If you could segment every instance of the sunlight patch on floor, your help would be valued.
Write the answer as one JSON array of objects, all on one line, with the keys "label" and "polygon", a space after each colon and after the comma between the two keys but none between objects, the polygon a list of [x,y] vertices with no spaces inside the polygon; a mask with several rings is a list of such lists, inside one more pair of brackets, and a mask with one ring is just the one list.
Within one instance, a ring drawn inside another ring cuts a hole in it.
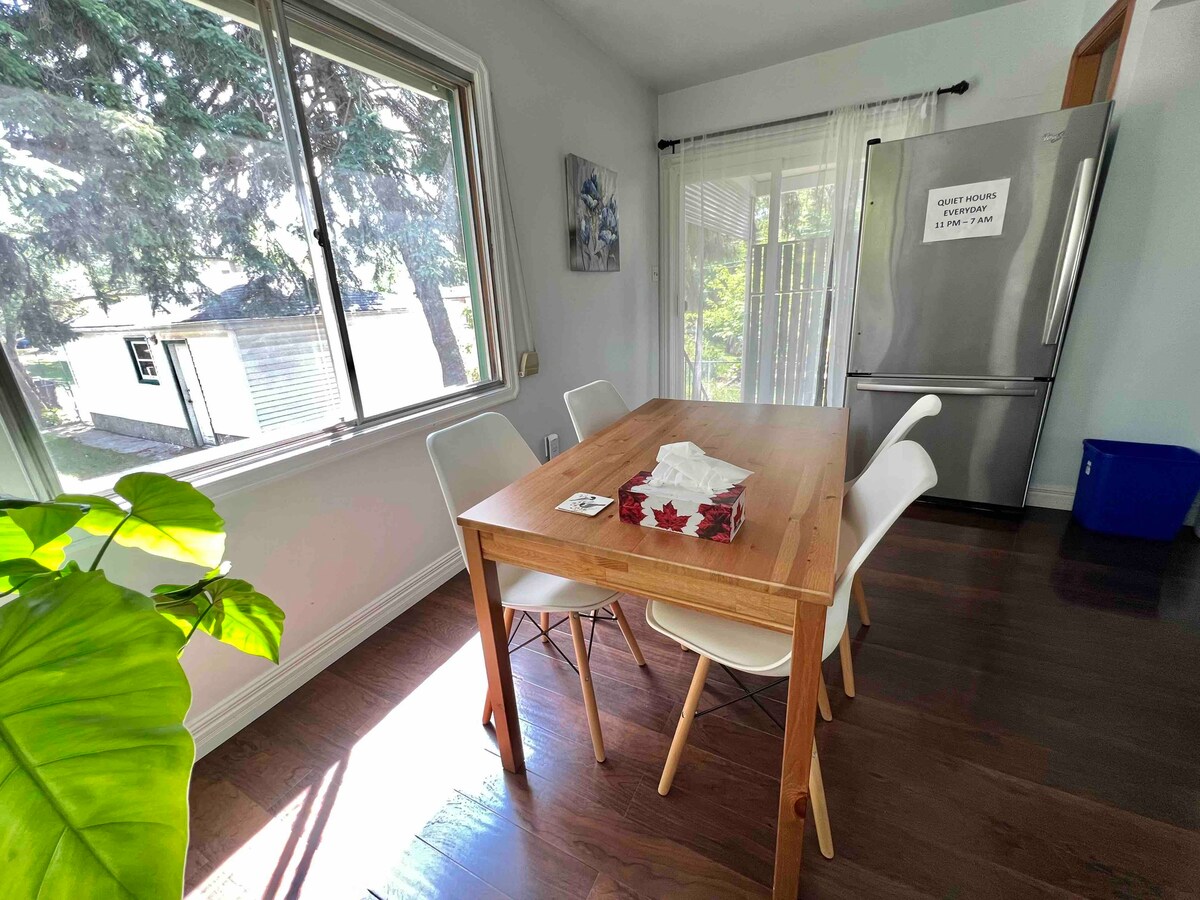
[{"label": "sunlight patch on floor", "polygon": [[365,896],[368,888],[389,883],[417,833],[455,796],[455,787],[483,782],[501,771],[498,757],[487,753],[490,732],[480,728],[478,715],[467,712],[477,704],[481,713],[486,682],[478,636],[469,641],[355,744],[348,757],[327,769],[319,785],[303,791],[187,896],[193,900],[301,897],[319,898]]}]

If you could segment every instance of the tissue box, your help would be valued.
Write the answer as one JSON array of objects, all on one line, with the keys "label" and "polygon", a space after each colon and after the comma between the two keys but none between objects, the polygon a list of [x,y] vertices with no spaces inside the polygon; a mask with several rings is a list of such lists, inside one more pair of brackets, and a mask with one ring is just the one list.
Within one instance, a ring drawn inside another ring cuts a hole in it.
[{"label": "tissue box", "polygon": [[676,487],[657,487],[645,485],[652,473],[643,470],[618,489],[620,521],[724,543],[732,542],[744,521],[744,503],[745,483],[740,483],[721,493],[712,495]]}]

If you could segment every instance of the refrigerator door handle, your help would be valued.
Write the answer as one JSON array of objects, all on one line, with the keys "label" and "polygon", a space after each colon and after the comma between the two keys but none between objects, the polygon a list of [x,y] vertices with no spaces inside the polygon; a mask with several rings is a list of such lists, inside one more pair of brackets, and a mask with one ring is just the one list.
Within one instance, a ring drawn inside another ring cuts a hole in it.
[{"label": "refrigerator door handle", "polygon": [[1042,340],[1044,346],[1057,345],[1061,333],[1063,320],[1075,283],[1088,211],[1095,181],[1098,161],[1096,157],[1087,157],[1078,163],[1068,214],[1060,244],[1051,286],[1051,295],[1046,314]]},{"label": "refrigerator door handle", "polygon": [[1017,397],[1035,397],[1039,392],[1034,388],[1002,388],[959,386],[942,386],[860,382],[855,386],[858,391],[893,393],[905,393],[949,395],[996,396]]}]

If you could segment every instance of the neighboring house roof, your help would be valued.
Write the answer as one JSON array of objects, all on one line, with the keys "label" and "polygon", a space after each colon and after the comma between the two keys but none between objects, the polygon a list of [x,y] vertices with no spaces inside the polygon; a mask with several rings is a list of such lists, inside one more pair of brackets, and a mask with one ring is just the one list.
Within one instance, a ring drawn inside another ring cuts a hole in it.
[{"label": "neighboring house roof", "polygon": [[[260,278],[243,284],[233,286],[201,302],[197,312],[185,320],[189,322],[310,315],[316,311],[317,303],[306,291],[298,290],[286,295],[273,289],[264,279]],[[380,308],[382,295],[374,291],[351,290],[342,292],[343,307],[348,310],[365,311]]]},{"label": "neighboring house roof", "polygon": [[194,309],[183,307],[152,310],[147,298],[143,295],[128,298],[109,304],[107,311],[94,301],[87,303],[85,312],[69,322],[75,331],[108,330],[118,329],[133,330],[167,326],[185,321],[194,313]]},{"label": "neighboring house roof", "polygon": [[[146,296],[130,297],[109,305],[107,310],[92,302],[83,314],[72,320],[71,325],[76,331],[146,330],[195,323],[207,323],[254,318],[280,318],[313,315],[317,305],[299,290],[286,295],[272,289],[259,278],[248,282],[232,286],[192,306],[186,307],[169,305],[154,311]],[[385,296],[374,290],[349,290],[342,293],[343,307],[349,311],[362,312],[382,309]]]}]

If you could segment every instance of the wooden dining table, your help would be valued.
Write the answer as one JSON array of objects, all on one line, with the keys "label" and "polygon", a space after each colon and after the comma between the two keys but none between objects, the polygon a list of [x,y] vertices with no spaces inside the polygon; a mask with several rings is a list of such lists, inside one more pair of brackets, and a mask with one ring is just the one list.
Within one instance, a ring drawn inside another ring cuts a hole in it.
[{"label": "wooden dining table", "polygon": [[[654,399],[460,515],[501,760],[508,772],[523,772],[524,760],[496,563],[507,563],[792,634],[792,653],[780,788],[773,887],[774,898],[798,897],[825,617],[834,589],[845,468],[848,414],[845,409]],[[745,521],[732,543],[725,544],[622,522],[616,501],[594,519],[554,509],[576,491],[617,498],[618,488],[638,472],[652,469],[661,444],[691,440],[711,456],[754,471],[746,482]],[[487,448],[480,448],[481,463],[486,465]]]}]

